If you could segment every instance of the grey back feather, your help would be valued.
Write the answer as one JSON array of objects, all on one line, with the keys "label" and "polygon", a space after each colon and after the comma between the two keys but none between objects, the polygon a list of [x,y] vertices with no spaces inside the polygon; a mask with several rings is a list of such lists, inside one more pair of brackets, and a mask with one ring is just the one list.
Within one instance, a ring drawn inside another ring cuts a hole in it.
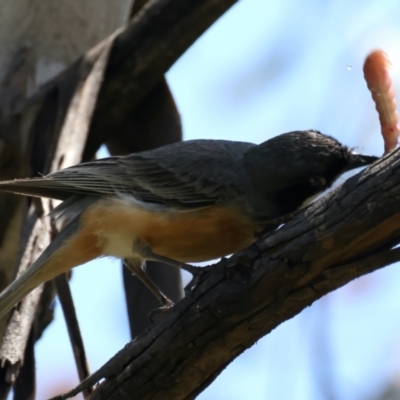
[{"label": "grey back feather", "polygon": [[25,188],[35,186],[42,195],[47,190],[56,197],[64,200],[71,196],[78,196],[68,204],[74,203],[76,199],[86,196],[113,196],[117,194],[129,194],[143,201],[189,208],[206,206],[234,200],[245,193],[246,185],[246,177],[243,165],[243,155],[246,150],[256,145],[250,143],[215,140],[193,140],[174,144],[153,150],[124,156],[111,157],[77,165],[51,174],[42,178],[14,181],[15,191],[22,193]]}]

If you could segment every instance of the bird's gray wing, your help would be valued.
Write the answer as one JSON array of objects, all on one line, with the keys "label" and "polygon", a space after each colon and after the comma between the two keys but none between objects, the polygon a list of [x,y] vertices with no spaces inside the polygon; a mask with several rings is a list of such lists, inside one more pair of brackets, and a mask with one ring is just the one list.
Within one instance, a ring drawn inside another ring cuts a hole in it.
[{"label": "bird's gray wing", "polygon": [[157,149],[129,155],[112,157],[78,165],[53,173],[42,178],[13,181],[14,191],[20,193],[57,198],[64,200],[72,195],[79,195],[112,196],[116,194],[130,194],[144,201],[162,204],[170,204],[186,207],[193,207],[210,205],[238,198],[244,193],[246,183],[242,158],[245,151],[254,145],[249,143],[213,140],[196,140],[177,143]]}]

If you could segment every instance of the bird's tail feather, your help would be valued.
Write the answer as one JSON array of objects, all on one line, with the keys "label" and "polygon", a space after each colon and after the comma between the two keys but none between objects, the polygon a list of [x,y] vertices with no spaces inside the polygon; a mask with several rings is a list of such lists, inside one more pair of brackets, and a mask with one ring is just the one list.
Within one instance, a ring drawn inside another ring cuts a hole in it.
[{"label": "bird's tail feather", "polygon": [[[64,271],[54,265],[55,263],[54,257],[52,257],[79,228],[79,216],[74,219],[62,230],[34,263],[15,280],[2,292],[0,294],[0,317],[4,316],[9,311],[28,294],[39,285],[55,277]],[[73,266],[66,265],[64,270],[67,270]]]}]

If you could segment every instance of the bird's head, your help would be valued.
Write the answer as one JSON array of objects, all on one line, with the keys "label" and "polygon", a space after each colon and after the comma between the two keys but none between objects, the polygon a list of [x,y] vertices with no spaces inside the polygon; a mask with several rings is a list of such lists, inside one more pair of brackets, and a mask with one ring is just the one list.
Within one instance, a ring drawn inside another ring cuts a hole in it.
[{"label": "bird's head", "polygon": [[368,165],[375,161],[379,157],[357,154],[334,138],[313,130],[308,131],[294,131],[277,136],[247,151],[245,155],[245,163],[247,168],[252,170],[253,183],[258,189],[263,191],[273,198],[276,207],[280,215],[295,211],[305,203],[331,186],[338,177],[345,172],[356,168]]}]

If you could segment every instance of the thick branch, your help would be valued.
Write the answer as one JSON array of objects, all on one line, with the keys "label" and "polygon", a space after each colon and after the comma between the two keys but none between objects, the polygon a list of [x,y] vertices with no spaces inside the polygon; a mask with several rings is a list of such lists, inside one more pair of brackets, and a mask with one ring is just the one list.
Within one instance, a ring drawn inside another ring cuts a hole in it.
[{"label": "thick branch", "polygon": [[102,378],[108,378],[91,395],[91,400],[132,398],[181,399],[192,398],[210,384],[231,361],[263,336],[283,322],[297,314],[325,294],[364,274],[368,273],[400,259],[400,249],[390,249],[400,241],[400,150],[348,180],[342,186],[300,213],[282,228],[228,260],[221,261],[207,274],[168,315],[135,341],[130,343],[93,376],[91,384]]}]

